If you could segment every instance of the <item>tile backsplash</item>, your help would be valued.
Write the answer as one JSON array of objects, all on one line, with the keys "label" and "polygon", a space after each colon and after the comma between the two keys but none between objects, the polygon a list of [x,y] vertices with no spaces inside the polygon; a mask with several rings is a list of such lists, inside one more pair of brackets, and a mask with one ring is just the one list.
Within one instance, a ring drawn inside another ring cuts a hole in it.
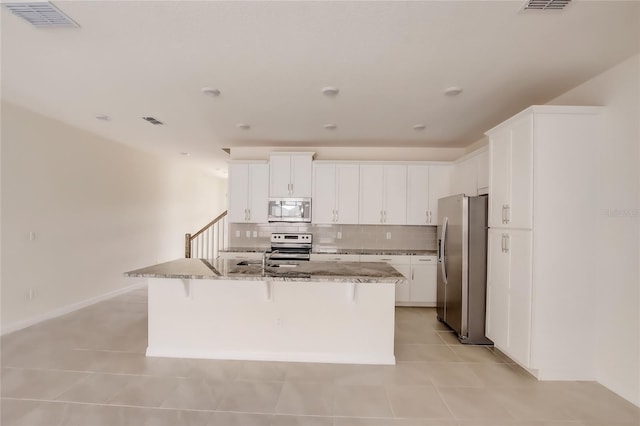
[{"label": "tile backsplash", "polygon": [[229,227],[229,247],[234,248],[250,247],[261,248],[270,248],[270,235],[274,232],[309,232],[313,234],[313,244],[314,250],[323,249],[345,249],[436,250],[436,226],[371,225],[322,225],[278,223],[254,224],[232,223]]}]

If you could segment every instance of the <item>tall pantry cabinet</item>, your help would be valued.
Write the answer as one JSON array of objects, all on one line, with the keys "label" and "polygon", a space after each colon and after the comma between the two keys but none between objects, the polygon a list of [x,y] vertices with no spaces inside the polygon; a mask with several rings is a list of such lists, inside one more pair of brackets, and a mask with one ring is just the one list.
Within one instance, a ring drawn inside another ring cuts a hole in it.
[{"label": "tall pantry cabinet", "polygon": [[590,260],[594,258],[594,227],[599,209],[597,201],[598,151],[601,107],[545,106],[532,106],[487,132],[490,139],[489,152],[489,220],[486,334],[498,348],[541,380],[588,380],[594,378],[593,354],[594,340],[594,287],[598,284],[590,271]]}]

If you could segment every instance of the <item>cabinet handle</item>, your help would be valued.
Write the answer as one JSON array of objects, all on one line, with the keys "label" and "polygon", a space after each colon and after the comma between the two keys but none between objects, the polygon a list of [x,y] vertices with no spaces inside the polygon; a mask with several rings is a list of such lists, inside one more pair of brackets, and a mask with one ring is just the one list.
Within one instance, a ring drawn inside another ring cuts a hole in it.
[{"label": "cabinet handle", "polygon": [[416,270],[412,269],[411,275],[411,279],[413,282],[414,278],[414,271]]},{"label": "cabinet handle", "polygon": [[431,225],[432,221],[432,211],[429,211],[429,222]]},{"label": "cabinet handle", "polygon": [[382,213],[384,213],[384,222],[385,224],[387,220],[386,215],[386,210]]},{"label": "cabinet handle", "polygon": [[383,223],[383,212],[381,209],[380,214],[380,223]]},{"label": "cabinet handle", "polygon": [[503,204],[502,207],[502,223],[505,224],[506,224],[506,220],[505,216],[506,210],[506,204]]},{"label": "cabinet handle", "polygon": [[505,233],[501,234],[501,252],[504,253],[505,253]]},{"label": "cabinet handle", "polygon": [[426,222],[428,225],[429,221],[429,211],[427,211],[425,212],[426,218]]},{"label": "cabinet handle", "polygon": [[244,219],[245,221],[249,220],[247,218],[247,209],[244,209]]},{"label": "cabinet handle", "polygon": [[379,260],[384,261],[390,261],[393,259],[389,258],[382,258]]},{"label": "cabinet handle", "polygon": [[251,211],[252,210],[248,209],[248,216],[247,220],[250,220],[251,218]]},{"label": "cabinet handle", "polygon": [[510,205],[508,204],[505,205],[506,210],[505,219],[505,223],[508,224],[510,223]]},{"label": "cabinet handle", "polygon": [[338,222],[338,216],[339,218],[338,214],[338,210],[335,210],[335,220],[333,221]]},{"label": "cabinet handle", "polygon": [[510,238],[509,234],[505,234],[505,253],[509,253],[510,249]]}]

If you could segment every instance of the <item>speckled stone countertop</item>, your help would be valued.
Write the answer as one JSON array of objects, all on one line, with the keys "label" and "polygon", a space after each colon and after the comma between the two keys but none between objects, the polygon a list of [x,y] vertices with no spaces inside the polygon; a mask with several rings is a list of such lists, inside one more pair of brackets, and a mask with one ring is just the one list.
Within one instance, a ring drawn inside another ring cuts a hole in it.
[{"label": "speckled stone countertop", "polygon": [[[321,248],[311,250],[313,254],[344,254],[367,255],[407,255],[424,256],[437,255],[437,250],[423,250],[401,249],[355,249]],[[249,252],[257,252],[262,253],[269,248],[243,247],[235,247],[233,248],[228,248],[222,252],[236,253]]]},{"label": "speckled stone countertop", "polygon": [[278,281],[329,282],[384,283],[389,283],[393,284],[405,282],[406,278],[394,268],[386,263],[366,262],[302,262],[293,267],[284,265],[267,267],[266,271],[262,271],[261,264],[252,263],[245,265],[238,265],[238,260],[218,259],[212,262],[202,259],[178,259],[172,261],[132,271],[126,272],[125,275],[131,277],[162,278],[192,279]]}]

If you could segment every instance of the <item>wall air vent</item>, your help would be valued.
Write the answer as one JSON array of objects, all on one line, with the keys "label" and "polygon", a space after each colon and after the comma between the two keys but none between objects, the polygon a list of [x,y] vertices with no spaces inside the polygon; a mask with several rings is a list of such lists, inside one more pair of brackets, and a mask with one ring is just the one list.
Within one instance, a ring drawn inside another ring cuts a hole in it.
[{"label": "wall air vent", "polygon": [[528,2],[524,5],[523,10],[527,11],[536,10],[540,11],[561,10],[565,8],[569,4],[571,0],[528,0]]},{"label": "wall air vent", "polygon": [[25,3],[6,3],[2,5],[10,10],[13,14],[25,20],[38,28],[55,27],[72,27],[77,28],[79,25],[50,2],[29,2]]},{"label": "wall air vent", "polygon": [[146,116],[148,117],[142,117],[142,119],[154,125],[163,125],[164,123],[156,119],[157,118]]},{"label": "wall air vent", "polygon": [[562,10],[568,5],[571,0],[529,0],[524,6],[523,10]]}]

